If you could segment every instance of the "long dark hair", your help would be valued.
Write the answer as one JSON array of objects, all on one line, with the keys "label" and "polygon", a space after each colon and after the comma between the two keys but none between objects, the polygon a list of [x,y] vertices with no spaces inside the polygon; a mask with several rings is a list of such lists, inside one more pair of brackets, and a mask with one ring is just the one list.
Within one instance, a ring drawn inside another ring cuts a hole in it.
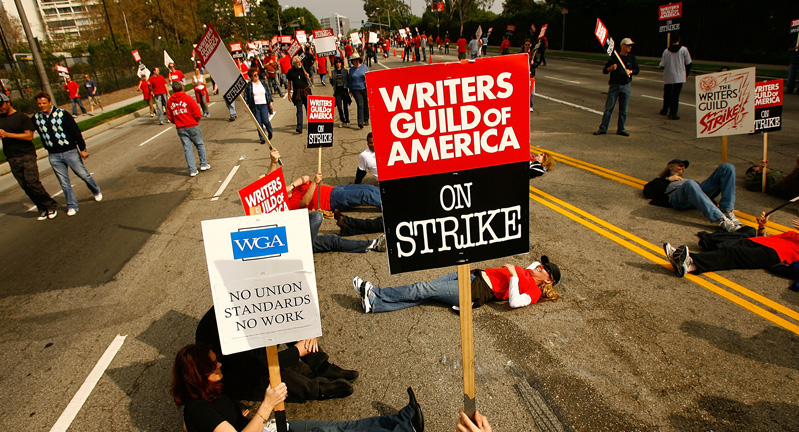
[{"label": "long dark hair", "polygon": [[213,401],[221,395],[222,383],[218,382],[213,383],[208,381],[208,377],[216,370],[216,363],[212,361],[210,354],[213,350],[209,344],[191,344],[183,348],[177,353],[173,370],[173,376],[171,388],[171,395],[178,406],[185,404],[189,399],[203,399],[209,401]]}]

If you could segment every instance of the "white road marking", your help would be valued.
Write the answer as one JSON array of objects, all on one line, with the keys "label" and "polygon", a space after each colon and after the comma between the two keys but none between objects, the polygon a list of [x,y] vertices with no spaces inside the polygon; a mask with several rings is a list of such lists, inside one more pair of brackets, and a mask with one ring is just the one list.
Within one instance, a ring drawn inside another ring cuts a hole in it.
[{"label": "white road marking", "polygon": [[386,69],[392,69],[382,63],[376,63],[380,66]]},{"label": "white road marking", "polygon": [[548,76],[545,76],[541,78],[550,79],[576,84],[580,84],[580,82],[578,81],[569,80],[565,79]]},{"label": "white road marking", "polygon": [[102,376],[121,347],[125,340],[126,336],[117,335],[95,366],[86,379],[55,424],[50,431],[53,432],[65,432],[69,427],[99,380]]},{"label": "white road marking", "polygon": [[213,102],[207,105],[209,108],[215,104],[217,102]]},{"label": "white road marking", "polygon": [[156,135],[140,144],[138,145],[141,146],[142,146],[150,142],[158,137],[163,134],[171,130],[171,125],[170,127],[163,131],[157,134]]},{"label": "white road marking", "polygon": [[240,161],[244,160],[245,156],[241,156],[239,159],[239,163],[233,167],[231,171],[221,185],[215,194],[211,201],[215,201],[218,200],[240,167]]},{"label": "white road marking", "polygon": [[[660,101],[662,101],[662,97],[657,97],[646,95],[640,95],[643,97]],[[682,105],[687,105],[685,106],[696,107],[694,106],[696,105],[687,103],[681,102],[679,103]]]},{"label": "white road marking", "polygon": [[598,111],[590,108],[575,104],[561,100],[546,96],[536,92],[535,97],[540,97],[544,99],[559,103],[576,108],[599,115],[603,115],[603,112]]}]

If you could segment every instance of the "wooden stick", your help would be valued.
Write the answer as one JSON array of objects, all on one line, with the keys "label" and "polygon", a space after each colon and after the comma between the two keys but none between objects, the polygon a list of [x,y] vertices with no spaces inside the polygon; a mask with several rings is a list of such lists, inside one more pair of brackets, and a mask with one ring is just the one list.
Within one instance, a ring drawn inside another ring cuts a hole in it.
[{"label": "wooden stick", "polygon": [[[270,150],[274,148],[271,143],[266,132],[264,131],[252,112],[241,94],[240,93],[239,99],[242,103],[246,112],[250,115],[249,116],[262,136],[266,141],[269,146]],[[279,158],[279,165],[283,166],[282,162]]]},{"label": "wooden stick", "polygon": [[473,420],[476,409],[476,398],[474,368],[474,354],[473,331],[471,285],[471,273],[469,264],[458,265],[457,269],[459,288],[459,300],[461,332],[462,360],[464,391],[464,411]]},{"label": "wooden stick", "polygon": [[[321,172],[322,156],[322,148],[318,146],[318,156],[317,173]],[[317,185],[318,205],[318,207],[321,211],[321,184]]]},{"label": "wooden stick", "polygon": [[721,137],[722,139],[722,163],[726,163],[728,159],[728,135],[727,137],[726,135]]},{"label": "wooden stick", "polygon": [[670,46],[670,32],[667,32],[667,50]]},{"label": "wooden stick", "polygon": [[767,172],[768,158],[767,153],[768,155],[768,134],[766,131],[763,135],[764,144],[763,151],[763,161],[764,165],[762,167],[762,193],[766,192],[767,177],[766,176]]},{"label": "wooden stick", "polygon": [[[273,388],[277,387],[281,382],[280,370],[277,347],[273,345],[266,347],[267,360],[269,373],[270,385]],[[283,402],[280,402],[274,409],[275,418],[278,432],[287,432],[288,430],[286,419],[285,406]]]},{"label": "wooden stick", "polygon": [[614,50],[614,53],[619,61],[619,62],[621,66],[624,70],[626,75],[629,77],[631,76],[630,72],[626,69],[625,65],[617,51]]}]

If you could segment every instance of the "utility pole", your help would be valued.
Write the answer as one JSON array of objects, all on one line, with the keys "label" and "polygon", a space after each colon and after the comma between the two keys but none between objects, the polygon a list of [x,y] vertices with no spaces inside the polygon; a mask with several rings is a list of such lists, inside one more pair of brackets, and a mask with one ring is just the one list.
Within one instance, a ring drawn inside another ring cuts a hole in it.
[{"label": "utility pole", "polygon": [[23,28],[29,43],[33,57],[36,70],[37,70],[44,91],[50,94],[54,105],[57,105],[57,103],[48,78],[44,68],[43,62],[38,48],[38,44],[35,40],[33,35],[23,7],[20,0],[15,0],[15,4],[17,8]]}]

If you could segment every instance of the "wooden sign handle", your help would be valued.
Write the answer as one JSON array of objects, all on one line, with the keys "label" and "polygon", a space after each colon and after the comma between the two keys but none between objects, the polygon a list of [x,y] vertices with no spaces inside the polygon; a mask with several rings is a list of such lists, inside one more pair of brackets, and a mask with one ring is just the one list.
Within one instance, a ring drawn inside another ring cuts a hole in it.
[{"label": "wooden sign handle", "polygon": [[473,332],[472,309],[471,282],[471,273],[469,264],[464,264],[457,267],[459,290],[459,300],[461,332],[462,362],[463,367],[464,399],[464,410],[469,417],[473,420],[476,409],[476,397],[474,367],[474,353]]},{"label": "wooden sign handle", "polygon": [[[240,93],[239,100],[243,105],[245,110],[249,115],[249,116],[255,125],[257,129],[261,135],[266,141],[269,146],[270,151],[274,148],[271,143],[268,137],[268,134],[264,131],[252,112],[241,94]],[[278,162],[280,166],[283,166],[282,160],[279,159]]]},{"label": "wooden sign handle", "polygon": [[721,137],[722,141],[722,152],[721,156],[722,160],[722,163],[726,163],[728,159],[728,136],[725,135]]},{"label": "wooden sign handle", "polygon": [[[275,345],[266,347],[267,360],[269,373],[270,385],[273,388],[277,386],[281,383],[280,369],[277,348]],[[284,402],[280,402],[274,409],[275,418],[278,432],[288,432]]]},{"label": "wooden sign handle", "polygon": [[626,75],[629,77],[631,76],[630,72],[628,72],[620,56],[617,51],[614,50],[614,53],[617,58],[618,59],[621,66],[624,70]]},{"label": "wooden sign handle", "polygon": [[[322,148],[318,146],[318,157],[317,172],[321,172],[322,158]],[[318,186],[317,184],[318,205],[318,209],[322,210],[321,209],[321,184],[319,184]]]},{"label": "wooden sign handle", "polygon": [[767,153],[768,155],[768,134],[766,131],[763,135],[763,161],[764,165],[762,167],[762,193],[766,192],[767,179],[766,174],[767,174],[768,158]]}]

